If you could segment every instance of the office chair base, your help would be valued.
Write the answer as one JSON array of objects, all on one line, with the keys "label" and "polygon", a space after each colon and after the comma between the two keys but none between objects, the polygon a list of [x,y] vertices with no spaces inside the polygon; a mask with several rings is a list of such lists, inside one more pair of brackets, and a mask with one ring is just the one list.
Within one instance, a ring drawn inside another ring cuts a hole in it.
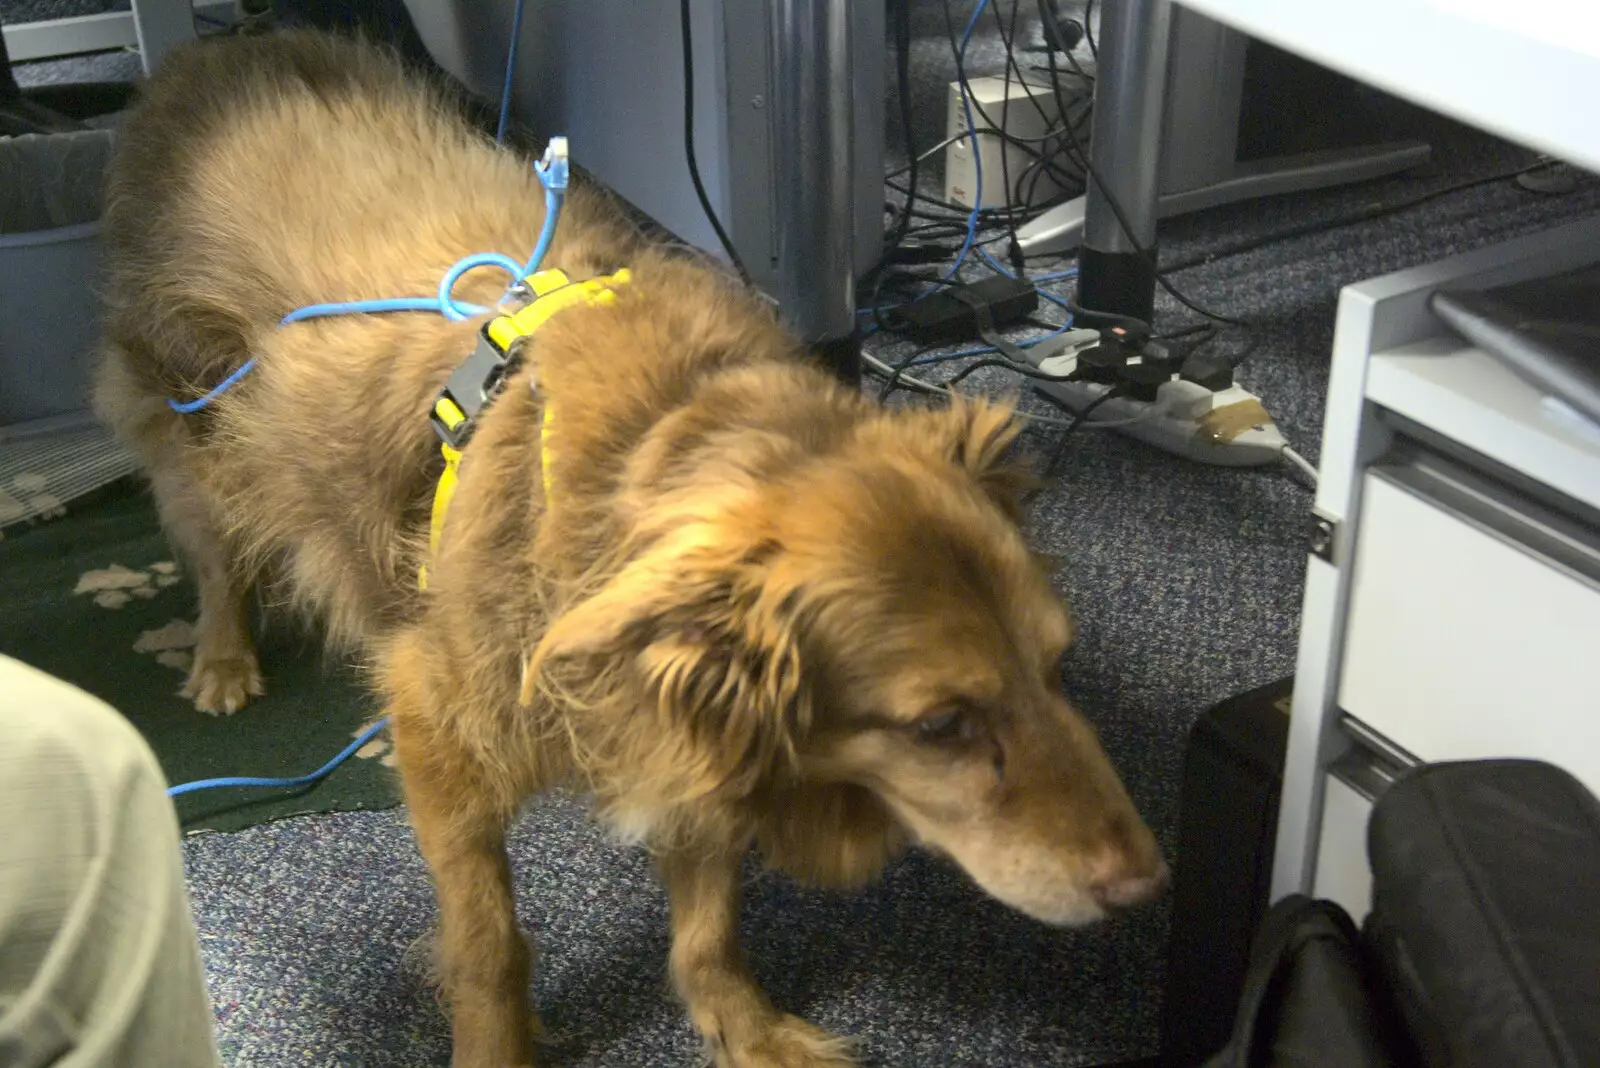
[{"label": "office chair base", "polygon": [[[1390,175],[1422,165],[1431,159],[1431,146],[1421,141],[1402,141],[1350,149],[1331,150],[1239,163],[1229,178],[1187,191],[1163,194],[1159,201],[1159,217],[1168,218],[1212,207],[1264,197],[1333,187]],[[1084,198],[1079,197],[1057,206],[1018,230],[1018,244],[1026,255],[1041,255],[1070,251],[1081,243],[1084,217]]]}]

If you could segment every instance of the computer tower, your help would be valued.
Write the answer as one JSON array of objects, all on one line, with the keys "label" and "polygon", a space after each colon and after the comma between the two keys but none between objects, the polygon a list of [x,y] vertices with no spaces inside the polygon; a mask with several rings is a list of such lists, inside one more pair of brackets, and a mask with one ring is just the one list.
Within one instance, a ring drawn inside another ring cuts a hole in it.
[{"label": "computer tower", "polygon": [[[670,0],[527,0],[512,98],[514,116],[541,137],[567,135],[573,162],[682,239],[711,251],[720,247],[693,189],[685,158],[680,7]],[[785,177],[775,166],[774,4],[752,0],[691,0],[697,157],[708,196],[756,284],[771,288],[777,273],[780,189]],[[855,266],[862,273],[876,262],[882,246],[886,23],[882,2],[850,4],[854,229]],[[439,65],[486,99],[500,100],[515,0],[405,0],[429,53]]]}]

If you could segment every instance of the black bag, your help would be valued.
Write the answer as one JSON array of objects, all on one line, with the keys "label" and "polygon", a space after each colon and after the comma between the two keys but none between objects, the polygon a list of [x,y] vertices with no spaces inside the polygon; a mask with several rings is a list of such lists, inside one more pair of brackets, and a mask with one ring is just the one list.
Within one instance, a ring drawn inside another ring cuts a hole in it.
[{"label": "black bag", "polygon": [[1458,1068],[1593,1068],[1600,1063],[1600,802],[1571,775],[1553,766],[1524,759],[1427,765],[1398,781],[1378,802],[1368,829],[1375,890],[1365,940],[1428,1066]]},{"label": "black bag", "polygon": [[1254,945],[1232,1039],[1224,1049],[1205,1064],[1205,1068],[1398,1068],[1415,1062],[1378,979],[1364,955],[1358,933],[1348,914],[1336,904],[1297,895],[1284,898],[1269,911]]}]

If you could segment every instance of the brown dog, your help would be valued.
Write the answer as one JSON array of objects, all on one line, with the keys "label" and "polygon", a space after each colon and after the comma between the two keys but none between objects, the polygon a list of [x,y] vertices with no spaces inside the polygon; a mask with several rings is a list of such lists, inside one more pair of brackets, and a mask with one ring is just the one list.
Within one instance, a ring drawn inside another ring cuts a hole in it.
[{"label": "brown dog", "polygon": [[[579,279],[630,267],[613,305],[571,307],[541,327],[469,442],[437,554],[427,560],[430,507],[443,462],[427,414],[444,381],[472,350],[479,324],[416,313],[349,316],[278,326],[286,311],[315,302],[425,294],[463,253],[529,249],[543,222],[542,190],[526,161],[493,145],[385,52],[349,41],[291,34],[203,43],[172,54],[126,123],[110,189],[111,309],[98,409],[144,461],[166,527],[200,584],[199,645],[186,691],[203,710],[234,712],[263,686],[241,605],[257,578],[328,624],[334,640],[372,660],[391,717],[406,799],[438,892],[442,974],[453,1014],[455,1068],[532,1064],[527,950],[516,926],[502,832],[527,795],[563,783],[591,791],[604,818],[656,855],[671,898],[671,974],[719,1065],[761,1068],[850,1064],[845,1044],[774,1008],[748,975],[736,941],[740,859],[752,844],[774,865],[815,883],[858,885],[913,841],[951,857],[993,896],[1050,924],[1082,924],[1151,895],[1165,876],[1159,852],[1090,729],[1060,695],[1058,659],[1073,632],[1066,611],[1018,530],[1013,481],[999,459],[1013,435],[1008,410],[977,403],[886,413],[810,365],[764,304],[711,270],[643,241],[597,193],[573,191],[547,264]],[[179,416],[166,398],[193,399],[250,358],[255,370],[205,409]],[[492,306],[504,282],[470,274],[458,295]]]}]

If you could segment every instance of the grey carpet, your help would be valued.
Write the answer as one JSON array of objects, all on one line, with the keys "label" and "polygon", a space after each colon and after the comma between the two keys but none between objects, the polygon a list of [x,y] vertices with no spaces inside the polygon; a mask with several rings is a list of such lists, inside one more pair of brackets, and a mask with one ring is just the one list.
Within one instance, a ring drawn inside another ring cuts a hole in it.
[{"label": "grey carpet", "polygon": [[130,0],[0,0],[0,20],[9,25],[17,25],[23,23],[84,16],[131,9]]},{"label": "grey carpet", "polygon": [[[1085,1051],[1110,1056],[1145,1042],[1153,1005],[1127,1013],[1161,948],[1151,935],[1106,926],[1078,932],[1049,932],[968,890],[960,878],[919,857],[898,865],[881,886],[857,896],[803,891],[784,879],[752,872],[744,918],[745,942],[757,975],[779,1005],[832,1029],[862,1037],[870,1064],[987,1066],[1075,1064]],[[398,813],[363,814],[268,824],[246,833],[205,835],[186,844],[190,878],[226,1063],[236,1066],[448,1064],[446,1022],[423,978],[425,952],[414,946],[434,915],[424,867]],[[533,806],[512,837],[522,922],[543,947],[532,994],[551,1036],[546,1065],[693,1065],[699,1046],[666,987],[666,902],[642,853],[608,844],[574,800],[553,797]]]},{"label": "grey carpet", "polygon": [[75,56],[13,64],[13,72],[20,86],[24,88],[58,85],[68,85],[86,82],[133,82],[142,78],[142,68],[138,52],[131,50],[115,50]]},{"label": "grey carpet", "polygon": [[[1284,469],[1222,470],[1188,464],[1107,431],[1075,437],[1061,482],[1036,503],[1030,532],[1038,548],[1063,556],[1059,580],[1082,625],[1068,668],[1068,691],[1098,727],[1141,808],[1171,851],[1183,741],[1194,718],[1215,701],[1292,672],[1310,493]],[[1092,1064],[1153,1053],[1168,914],[1159,906],[1084,932],[1051,931],[995,906],[944,865],[912,856],[878,887],[856,896],[807,892],[776,876],[753,877],[744,923],[752,963],[779,1005],[858,1038],[871,1065],[1012,1067]],[[449,1058],[444,1020],[410,950],[434,915],[424,870],[400,812],[313,817],[186,841],[186,855],[226,1063],[239,1067],[303,1065],[445,1065]],[[523,922],[544,947],[532,994],[554,1036],[549,1065],[688,1065],[696,1062],[696,1041],[665,988],[665,899],[640,854],[607,843],[572,800],[557,797],[535,805],[512,836]],[[1567,197],[1541,197],[1503,182],[1452,195],[1383,220],[1280,243],[1179,274],[1175,280],[1195,299],[1255,320],[1262,343],[1242,373],[1303,454],[1316,458],[1338,286],[1600,210],[1600,183],[1589,180]],[[1417,130],[1436,145],[1436,163],[1420,173],[1339,190],[1223,208],[1163,225],[1164,256],[1184,257],[1312,219],[1324,219],[1520,166],[1527,153],[1411,108],[1385,105],[1397,128]],[[938,4],[918,4],[915,94],[920,146],[942,137],[945,83],[952,75]],[[992,31],[973,46],[973,73],[998,72]],[[973,377],[977,388],[1014,389],[1002,371]],[[1159,311],[1165,326],[1192,319],[1163,296]],[[1047,450],[1054,432],[1032,431],[1026,445]],[[873,339],[886,360],[907,350]],[[900,135],[890,127],[891,161]]]},{"label": "grey carpet", "polygon": [[[140,76],[141,70],[137,53],[131,50],[116,50],[57,59],[13,64],[14,74],[23,87],[90,81],[129,81]],[[80,17],[130,9],[129,0],[0,0],[0,24],[14,27],[26,23]]]}]

